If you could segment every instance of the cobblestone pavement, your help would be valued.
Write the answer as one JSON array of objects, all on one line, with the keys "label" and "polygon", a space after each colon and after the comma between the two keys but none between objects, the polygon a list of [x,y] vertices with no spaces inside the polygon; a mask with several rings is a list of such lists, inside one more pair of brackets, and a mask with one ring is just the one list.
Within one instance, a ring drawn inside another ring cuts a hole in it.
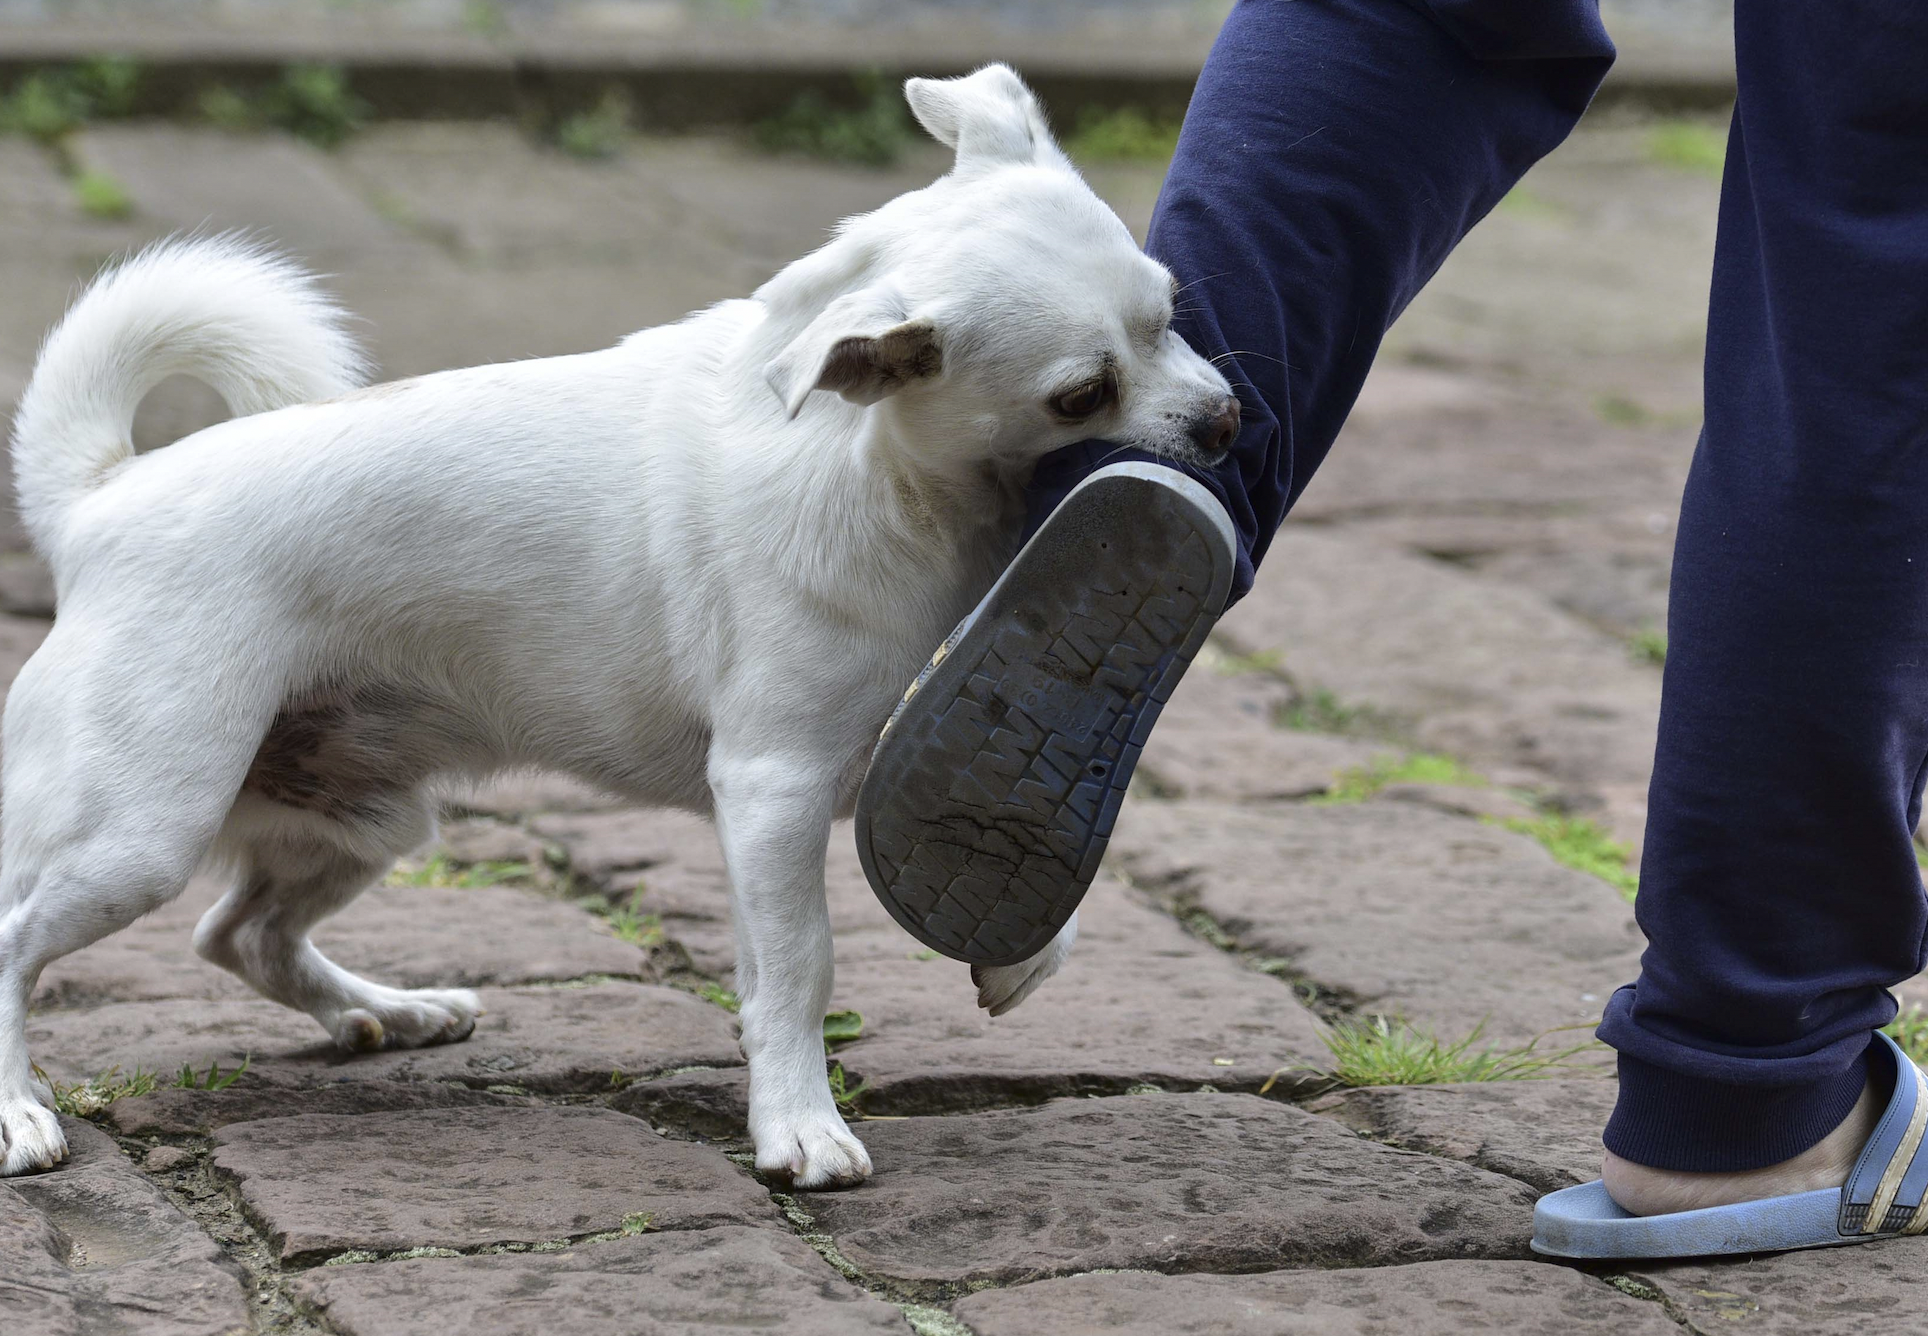
[{"label": "cobblestone pavement", "polygon": [[[787,1196],[750,1173],[743,1132],[744,1073],[723,995],[733,956],[713,838],[694,818],[628,810],[559,779],[497,783],[453,808],[436,851],[320,929],[330,955],[385,982],[479,987],[488,1015],[464,1045],[356,1058],[190,954],[187,933],[214,884],[46,972],[30,1025],[35,1056],[58,1082],[159,1072],[159,1087],[67,1123],[75,1159],[57,1172],[0,1184],[0,1330],[40,1333],[853,1332],[965,1333],[1911,1331],[1921,1271],[1910,1241],[1731,1264],[1566,1269],[1527,1252],[1533,1196],[1591,1176],[1613,1084],[1596,1064],[1547,1081],[1332,1090],[1322,1023],[1377,1012],[1507,1045],[1594,1017],[1640,946],[1625,897],[1506,824],[1565,810],[1637,841],[1660,679],[1636,639],[1663,624],[1673,516],[1697,422],[1698,354],[1714,215],[1714,177],[1655,160],[1650,126],[1607,123],[1583,131],[1480,228],[1401,323],[1333,460],[1164,718],[1067,970],[1007,1019],[979,1014],[963,967],[918,951],[872,900],[844,836],[829,869],[840,966],[834,1006],[862,1014],[862,1034],[835,1052],[879,1173],[855,1192]],[[589,347],[748,287],[816,242],[826,226],[940,170],[933,152],[883,174],[753,158],[726,140],[645,141],[599,166],[532,149],[509,127],[419,125],[374,130],[332,157],[289,141],[140,126],[84,133],[74,154],[125,184],[138,212],[125,223],[84,218],[55,162],[17,139],[0,144],[0,398],[11,399],[74,283],[112,252],[177,226],[256,226],[333,272],[390,374]],[[0,538],[0,658],[9,679],[46,630],[49,592],[11,527]],[[204,395],[169,385],[144,412],[143,438],[166,441],[210,411]],[[1142,227],[1158,172],[1105,166],[1093,181]],[[1414,751],[1457,760],[1393,766]]]}]

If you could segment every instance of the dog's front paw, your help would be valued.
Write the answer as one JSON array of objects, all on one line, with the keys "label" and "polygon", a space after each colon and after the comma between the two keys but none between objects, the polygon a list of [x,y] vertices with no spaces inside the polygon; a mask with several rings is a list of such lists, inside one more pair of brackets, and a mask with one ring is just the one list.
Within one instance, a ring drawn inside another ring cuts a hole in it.
[{"label": "dog's front paw", "polygon": [[873,1171],[867,1151],[839,1116],[817,1115],[754,1129],[757,1170],[776,1178],[787,1179],[793,1188],[807,1190],[853,1187],[865,1181]]},{"label": "dog's front paw", "polygon": [[413,1048],[457,1042],[468,1038],[482,1009],[478,996],[468,989],[426,990],[400,991],[372,1006],[355,1008],[341,1013],[332,1028],[338,1046],[352,1052],[374,1052],[382,1049]]},{"label": "dog's front paw", "polygon": [[68,1149],[55,1112],[35,1097],[16,1097],[0,1098],[0,1169],[0,1177],[14,1176],[52,1168],[67,1158]]}]

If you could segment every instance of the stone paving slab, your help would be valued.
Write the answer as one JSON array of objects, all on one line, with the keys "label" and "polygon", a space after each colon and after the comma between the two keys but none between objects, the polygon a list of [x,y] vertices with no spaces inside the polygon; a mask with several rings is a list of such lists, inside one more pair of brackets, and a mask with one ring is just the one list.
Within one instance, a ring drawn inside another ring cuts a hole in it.
[{"label": "stone paving slab", "polygon": [[203,1071],[213,1061],[230,1070],[248,1056],[252,1065],[242,1080],[251,1085],[304,1088],[354,1081],[446,1081],[475,1086],[506,1085],[543,1093],[593,1093],[612,1089],[612,1076],[636,1077],[683,1066],[728,1066],[741,1062],[732,1015],[688,993],[658,986],[611,982],[591,986],[481,990],[485,1012],[470,1038],[458,1044],[350,1055],[339,1051],[310,1018],[265,1001],[171,1001],[109,1005],[83,1012],[57,1012],[29,1018],[28,1043],[43,1067],[57,1079],[77,1082],[116,1065],[126,1074],[141,1068],[170,1075],[187,1065]]},{"label": "stone paving slab", "polygon": [[1119,1093],[1141,1084],[1254,1090],[1276,1071],[1326,1059],[1317,1023],[1290,988],[1184,932],[1169,916],[1145,907],[1115,879],[1101,877],[1084,900],[1079,938],[1065,967],[1013,1012],[994,1019],[974,1006],[966,968],[944,959],[922,960],[897,949],[841,964],[834,998],[864,1015],[866,1037],[840,1048],[838,1056],[852,1076],[871,1083],[864,1107],[879,1113],[926,1113],[1092,1092]]},{"label": "stone paving slab", "polygon": [[1267,563],[1292,577],[1265,579],[1222,621],[1219,635],[1248,652],[1275,651],[1301,686],[1331,689],[1345,702],[1405,718],[1421,745],[1465,758],[1507,782],[1537,777],[1583,793],[1601,782],[1644,782],[1651,768],[1659,693],[1658,675],[1631,660],[1624,646],[1526,590],[1477,578],[1445,565],[1343,536],[1288,525],[1273,544]]},{"label": "stone paving slab", "polygon": [[1607,883],[1559,865],[1527,837],[1406,803],[1367,803],[1350,806],[1285,805],[1257,811],[1229,804],[1128,802],[1111,845],[1111,862],[1145,886],[1178,893],[1203,908],[1246,949],[1286,960],[1294,973],[1371,1011],[1394,1013],[1456,1039],[1484,1020],[1489,1040],[1516,1044],[1556,1026],[1596,1021],[1611,990],[1636,976],[1639,942],[1630,907]]},{"label": "stone paving slab", "polygon": [[1448,1257],[1525,1257],[1534,1192],[1517,1182],[1442,1158],[1390,1149],[1289,1105],[1236,1094],[1157,1094],[1097,1100],[1058,1100],[1035,1109],[867,1124],[862,1130],[878,1172],[869,1187],[848,1194],[801,1194],[800,1200],[845,1256],[863,1271],[932,1293],[988,1280],[1009,1282],[1097,1268],[1234,1271],[1289,1266],[1375,1266]]},{"label": "stone paving slab", "polygon": [[[995,1020],[977,1008],[968,969],[925,951],[889,919],[863,879],[846,825],[833,830],[826,880],[839,966],[832,1007],[860,1011],[866,1037],[838,1051],[849,1073],[871,1084],[866,1106],[878,1112],[926,1112],[1089,1092],[1117,1093],[1142,1083],[1253,1089],[1275,1071],[1325,1056],[1315,1022],[1290,989],[1186,934],[1169,916],[1147,908],[1115,880],[1101,878],[1088,895],[1078,941],[1066,966],[1019,1008]],[[614,886],[628,881],[638,909],[659,914],[666,934],[698,967],[726,980],[735,962],[724,869],[708,822],[676,812],[618,812],[536,819],[534,827],[569,850],[572,870]],[[701,1080],[708,1113],[726,1116],[728,1079],[717,1078],[725,1088],[718,1103]],[[658,1107],[655,1091],[635,1095],[641,1106]]]},{"label": "stone paving slab", "polygon": [[1901,1336],[1922,1331],[1928,1304],[1928,1271],[1924,1271],[1924,1241],[1913,1238],[1755,1258],[1628,1267],[1629,1275],[1656,1288],[1692,1332],[1743,1333],[1747,1336]]},{"label": "stone paving slab", "polygon": [[1141,758],[1133,783],[1135,793],[1242,801],[1299,798],[1324,792],[1340,772],[1365,765],[1391,749],[1360,740],[1286,729],[1275,724],[1277,713],[1293,701],[1293,691],[1277,678],[1261,672],[1227,672],[1213,666],[1225,656],[1208,654],[1189,671],[1164,709]]},{"label": "stone paving slab", "polygon": [[1584,1077],[1575,1079],[1514,1081],[1413,1087],[1380,1087],[1339,1092],[1307,1104],[1309,1110],[1335,1119],[1379,1141],[1417,1151],[1462,1160],[1551,1192],[1600,1177],[1601,1134],[1614,1105],[1618,1085],[1610,1079]]},{"label": "stone paving slab", "polygon": [[639,1120],[595,1107],[542,1107],[372,1113],[357,1116],[305,1115],[230,1125],[215,1133],[212,1167],[232,1181],[244,1209],[284,1260],[302,1260],[352,1250],[387,1252],[423,1247],[470,1249],[502,1243],[535,1244],[625,1228],[685,1229],[776,1220],[766,1191],[716,1151],[660,1137]]},{"label": "stone paving slab", "polygon": [[748,1067],[682,1071],[627,1086],[608,1101],[610,1107],[646,1120],[667,1134],[706,1139],[746,1139],[748,1135]]},{"label": "stone paving slab", "polygon": [[[587,975],[637,975],[647,966],[641,950],[612,936],[595,915],[529,891],[501,885],[475,888],[375,886],[314,930],[313,942],[337,964],[380,983],[401,987],[471,987],[571,980]],[[190,945],[194,926],[226,888],[211,878],[199,878],[176,900],[108,938],[47,967],[33,997],[36,1008],[171,998],[250,998],[257,995],[237,977],[198,958]]]},{"label": "stone paving slab", "polygon": [[109,1136],[83,1121],[62,1118],[72,1157],[58,1172],[7,1180],[0,1188],[0,1328],[10,1336],[222,1336],[249,1330],[249,1309],[240,1269],[225,1257],[217,1244],[121,1153]]},{"label": "stone paving slab", "polygon": [[292,1286],[299,1299],[341,1336],[445,1336],[450,1332],[486,1332],[490,1336],[551,1336],[564,1328],[571,1336],[719,1336],[726,1332],[782,1332],[789,1336],[844,1336],[859,1333],[908,1333],[901,1311],[842,1280],[806,1244],[779,1230],[721,1226],[584,1245],[561,1252],[400,1261],[372,1265],[320,1267],[300,1275]]},{"label": "stone paving slab", "polygon": [[1276,1272],[1235,1276],[1171,1276],[1136,1272],[1070,1277],[972,1295],[958,1302],[952,1311],[978,1336],[1194,1336],[1439,1336],[1504,1332],[1512,1336],[1680,1336],[1661,1304],[1641,1301],[1579,1272],[1532,1262],[1438,1261],[1361,1270]]}]

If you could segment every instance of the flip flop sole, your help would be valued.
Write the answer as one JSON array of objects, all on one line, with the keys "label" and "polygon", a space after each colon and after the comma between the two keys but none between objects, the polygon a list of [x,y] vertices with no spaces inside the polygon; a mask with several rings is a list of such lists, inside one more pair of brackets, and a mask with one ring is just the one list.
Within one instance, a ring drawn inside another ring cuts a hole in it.
[{"label": "flip flop sole", "polygon": [[1211,628],[1229,593],[1236,552],[1234,529],[1215,496],[1176,470],[1134,462],[1099,470],[1073,490],[924,671],[883,733],[859,793],[855,821],[860,861],[882,904],[909,933],[941,953],[980,967],[1016,963],[1040,952],[1066,923],[1095,875],[1140,751],[1163,705]]}]

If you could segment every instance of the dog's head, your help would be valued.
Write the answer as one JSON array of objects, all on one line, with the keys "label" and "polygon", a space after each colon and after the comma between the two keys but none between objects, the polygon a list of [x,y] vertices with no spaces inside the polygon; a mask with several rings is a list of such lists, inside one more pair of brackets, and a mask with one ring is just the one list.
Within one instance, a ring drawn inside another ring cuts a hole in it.
[{"label": "dog's head", "polygon": [[934,184],[842,224],[833,242],[785,269],[759,291],[782,342],[764,376],[792,418],[818,389],[866,406],[888,400],[916,446],[958,462],[1022,466],[1061,446],[1096,437],[1197,463],[1217,463],[1237,432],[1238,406],[1224,377],[1170,329],[1177,286],[1168,270],[1140,252],[1123,223],[1088,187],[1056,144],[1030,91],[1008,67],[995,64],[959,80],[910,79],[905,92],[915,116],[932,135],[957,151],[954,169]]}]

